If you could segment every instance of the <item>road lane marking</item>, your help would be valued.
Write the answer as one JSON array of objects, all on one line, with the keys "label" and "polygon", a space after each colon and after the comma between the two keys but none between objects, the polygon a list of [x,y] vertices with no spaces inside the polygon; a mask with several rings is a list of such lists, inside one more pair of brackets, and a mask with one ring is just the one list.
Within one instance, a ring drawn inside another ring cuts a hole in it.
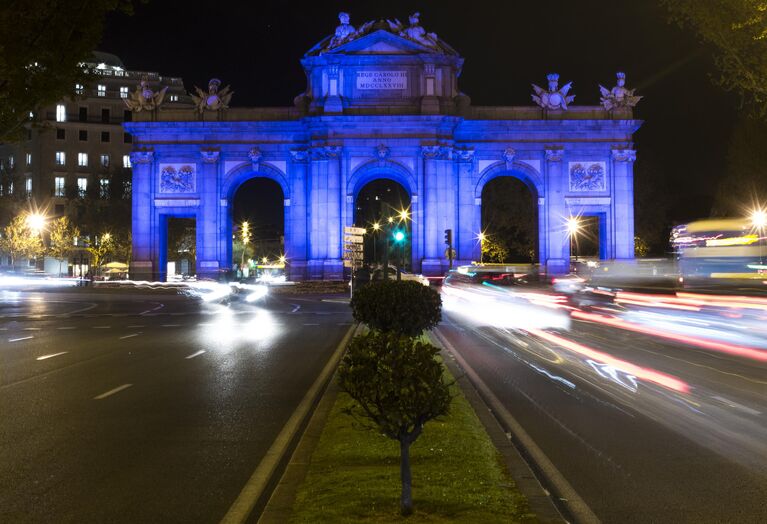
[{"label": "road lane marking", "polygon": [[307,326],[318,326],[321,324],[317,323],[305,323],[302,325]]},{"label": "road lane marking", "polygon": [[203,349],[185,357],[185,359],[191,359],[196,357],[205,353],[205,352]]},{"label": "road lane marking", "polygon": [[51,354],[41,356],[36,358],[36,360],[40,361],[66,354],[69,352],[65,351],[63,352],[62,352]]},{"label": "road lane marking", "polygon": [[110,326],[94,326],[91,328],[96,329],[108,329],[112,327]]},{"label": "road lane marking", "polygon": [[164,304],[161,303],[157,303],[160,304],[156,307],[151,309],[149,309],[140,313],[139,312],[139,316],[145,315],[162,308],[164,307]]},{"label": "road lane marking", "polygon": [[130,325],[126,327],[129,328],[142,328],[146,326],[144,325]]},{"label": "road lane marking", "polygon": [[23,337],[8,339],[9,342],[14,342],[32,339],[35,337],[33,336],[25,336],[27,337]]},{"label": "road lane marking", "polygon": [[310,409],[321,394],[325,385],[336,368],[350,339],[356,330],[356,326],[351,326],[348,330],[339,344],[314,382],[281,430],[259,464],[222,520],[221,524],[241,523],[246,521],[286,452],[302,422],[309,415]]},{"label": "road lane marking", "polygon": [[121,340],[137,336],[141,333],[134,333],[132,334],[131,334],[119,337],[120,341]]},{"label": "road lane marking", "polygon": [[132,384],[124,384],[120,386],[94,397],[94,400],[100,400],[110,396],[126,389],[132,386]]},{"label": "road lane marking", "polygon": [[27,327],[22,330],[26,331],[38,331],[42,328],[36,327]]},{"label": "road lane marking", "polygon": [[64,327],[59,327],[56,329],[61,330],[73,330],[77,328],[74,326],[62,326]]},{"label": "road lane marking", "polygon": [[291,313],[296,313],[301,307],[300,305],[296,304],[290,304],[294,307],[293,308],[291,311]]}]

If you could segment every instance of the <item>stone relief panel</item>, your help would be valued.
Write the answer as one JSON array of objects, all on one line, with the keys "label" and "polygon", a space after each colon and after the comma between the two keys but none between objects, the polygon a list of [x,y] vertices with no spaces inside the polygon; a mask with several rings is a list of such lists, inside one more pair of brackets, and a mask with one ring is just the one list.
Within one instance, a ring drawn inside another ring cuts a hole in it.
[{"label": "stone relief panel", "polygon": [[184,163],[175,163],[171,164],[160,164],[159,193],[192,193],[196,192],[196,172],[194,164]]},{"label": "stone relief panel", "polygon": [[606,175],[606,162],[601,162],[587,161],[585,162],[570,162],[568,167],[569,175],[569,190],[572,192],[598,192],[607,190]]}]

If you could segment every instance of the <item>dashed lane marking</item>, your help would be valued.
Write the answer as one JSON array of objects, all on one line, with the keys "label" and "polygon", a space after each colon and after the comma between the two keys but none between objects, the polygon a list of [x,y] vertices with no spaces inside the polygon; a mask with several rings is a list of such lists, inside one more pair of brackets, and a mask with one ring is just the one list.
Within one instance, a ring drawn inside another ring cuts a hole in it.
[{"label": "dashed lane marking", "polygon": [[36,327],[27,327],[22,330],[26,331],[38,331],[42,328]]},{"label": "dashed lane marking", "polygon": [[129,328],[142,328],[146,326],[144,325],[130,325],[126,327]]},{"label": "dashed lane marking", "polygon": [[64,326],[56,328],[59,330],[73,330],[77,328],[74,326]]},{"label": "dashed lane marking", "polygon": [[124,384],[122,385],[117,387],[113,389],[94,397],[94,400],[101,400],[126,389],[132,386],[132,384]]},{"label": "dashed lane marking", "polygon": [[8,339],[9,342],[15,342],[32,339],[35,337],[33,336],[25,336],[27,337],[23,337]]},{"label": "dashed lane marking", "polygon": [[131,334],[119,337],[120,341],[121,340],[138,336],[141,333],[134,333],[132,334]]},{"label": "dashed lane marking", "polygon": [[305,323],[302,325],[307,326],[318,326],[321,324],[317,323]]},{"label": "dashed lane marking", "polygon": [[112,327],[110,326],[94,326],[91,328],[96,329],[108,329]]},{"label": "dashed lane marking", "polygon": [[205,351],[203,350],[199,350],[201,351],[198,351],[185,357],[185,359],[191,359],[196,357],[205,353]]},{"label": "dashed lane marking", "polygon": [[44,355],[36,358],[37,361],[40,361],[56,357],[62,355],[66,354],[69,352],[65,351],[64,352],[60,352],[52,354]]}]

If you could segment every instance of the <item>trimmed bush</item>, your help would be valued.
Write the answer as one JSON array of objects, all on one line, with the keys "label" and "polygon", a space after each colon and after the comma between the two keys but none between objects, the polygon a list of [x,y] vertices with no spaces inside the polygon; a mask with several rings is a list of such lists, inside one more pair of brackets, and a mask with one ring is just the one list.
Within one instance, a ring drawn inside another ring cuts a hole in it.
[{"label": "trimmed bush", "polygon": [[356,290],[351,300],[354,319],[365,324],[373,330],[396,333],[404,336],[417,337],[424,331],[437,325],[441,320],[441,298],[438,292],[415,281],[380,281]]}]

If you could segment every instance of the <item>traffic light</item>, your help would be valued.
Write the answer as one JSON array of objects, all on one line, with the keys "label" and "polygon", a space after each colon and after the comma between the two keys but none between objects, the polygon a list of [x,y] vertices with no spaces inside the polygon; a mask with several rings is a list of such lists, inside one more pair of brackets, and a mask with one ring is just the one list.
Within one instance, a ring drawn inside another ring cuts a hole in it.
[{"label": "traffic light", "polygon": [[400,230],[396,230],[395,232],[394,230],[393,237],[394,241],[398,243],[402,243],[403,242],[405,238],[405,234],[404,232]]},{"label": "traffic light", "polygon": [[447,246],[452,247],[452,230],[447,228],[444,232],[444,241]]}]

